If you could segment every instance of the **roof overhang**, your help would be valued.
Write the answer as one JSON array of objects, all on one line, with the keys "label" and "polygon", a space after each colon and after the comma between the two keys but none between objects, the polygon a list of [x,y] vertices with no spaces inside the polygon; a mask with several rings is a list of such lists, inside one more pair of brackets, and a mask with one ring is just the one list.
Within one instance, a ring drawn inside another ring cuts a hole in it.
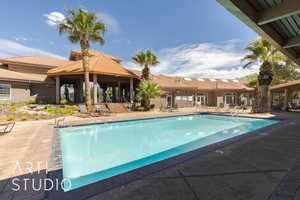
[{"label": "roof overhang", "polygon": [[272,0],[259,1],[261,0],[216,0],[221,4],[229,11],[247,25],[264,38],[270,42],[283,53],[288,57],[294,61],[298,65],[300,65],[300,0],[287,0],[279,1],[283,3],[276,3]]},{"label": "roof overhang", "polygon": [[[123,75],[123,74],[121,75],[117,73],[113,73],[99,72],[90,71],[89,74],[106,75],[111,76],[126,77],[140,79],[139,76],[135,75]],[[60,72],[56,73],[47,73],[48,76],[60,76],[77,75],[82,75],[85,73],[83,72]]]},{"label": "roof overhang", "polygon": [[3,65],[10,65],[23,66],[38,67],[42,67],[47,69],[51,69],[55,67],[58,67],[56,66],[52,66],[40,64],[29,63],[17,62],[12,61],[8,61],[4,59],[0,59],[0,61],[2,64]]}]

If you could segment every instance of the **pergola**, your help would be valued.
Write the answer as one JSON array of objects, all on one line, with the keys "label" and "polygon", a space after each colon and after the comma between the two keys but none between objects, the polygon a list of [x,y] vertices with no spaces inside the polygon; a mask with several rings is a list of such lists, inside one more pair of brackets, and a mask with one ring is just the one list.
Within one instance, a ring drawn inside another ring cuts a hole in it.
[{"label": "pergola", "polygon": [[270,42],[292,60],[299,65],[300,63],[300,0],[216,0],[221,4],[234,15],[259,34]]},{"label": "pergola", "polygon": [[[112,102],[121,102],[122,98],[128,101],[133,102],[134,96],[134,89],[138,83],[139,77],[134,73],[106,56],[100,54],[96,56],[90,57],[89,62],[89,67],[90,81],[93,82],[93,103],[96,104],[98,103],[98,91],[100,87],[104,92],[108,88],[112,88]],[[61,95],[60,90],[61,85],[66,84],[72,84],[74,88],[74,98],[76,103],[80,103],[83,102],[83,93],[84,71],[82,65],[82,60],[79,60],[67,65],[55,68],[48,71],[48,76],[55,77],[56,87],[56,103],[59,104]],[[105,99],[105,92],[104,94],[103,94]]]}]

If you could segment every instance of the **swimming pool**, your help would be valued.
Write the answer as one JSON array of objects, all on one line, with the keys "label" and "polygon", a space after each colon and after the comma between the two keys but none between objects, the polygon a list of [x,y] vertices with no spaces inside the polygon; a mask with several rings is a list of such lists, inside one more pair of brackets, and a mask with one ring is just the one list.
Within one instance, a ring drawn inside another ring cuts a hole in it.
[{"label": "swimming pool", "polygon": [[72,182],[65,182],[65,192],[123,173],[178,155],[249,132],[267,126],[277,123],[279,121],[271,120],[222,116],[201,114],[203,115],[192,115],[128,121],[79,126],[63,128],[59,129],[61,141],[61,145],[63,168],[63,177]]}]

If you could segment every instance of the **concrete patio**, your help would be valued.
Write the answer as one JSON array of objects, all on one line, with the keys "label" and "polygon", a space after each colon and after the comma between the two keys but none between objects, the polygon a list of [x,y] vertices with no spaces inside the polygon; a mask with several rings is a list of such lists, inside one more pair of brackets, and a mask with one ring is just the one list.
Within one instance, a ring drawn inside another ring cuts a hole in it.
[{"label": "concrete patio", "polygon": [[[300,186],[300,166],[297,162],[300,158],[300,123],[300,113],[275,113],[271,115],[250,115],[258,117],[276,117],[288,120],[278,127],[260,133],[220,148],[216,151],[212,151],[206,154],[149,175],[143,178],[89,198],[88,200],[100,200],[109,199],[113,200],[126,199],[138,200],[143,199],[173,199],[218,200],[255,199],[259,200],[266,199],[300,199],[300,193],[296,193]],[[51,151],[51,141],[53,133],[53,120],[51,121],[27,122],[18,122],[12,133],[0,137],[0,199],[14,200],[21,199],[28,199],[32,200],[44,198],[44,191],[37,191],[29,190],[16,192],[12,190],[14,186],[11,181],[13,177],[46,177],[45,165],[38,166],[34,164],[32,174],[25,170],[15,170],[16,161],[20,162],[22,168],[26,166],[26,162],[31,161],[35,163],[48,161]],[[90,122],[99,122],[105,120],[117,120],[192,113],[193,109],[183,109],[178,112],[168,113],[157,112],[117,114],[113,116],[88,119],[81,119],[74,117],[68,117],[63,124],[74,124]],[[36,173],[39,167],[40,173]]]}]

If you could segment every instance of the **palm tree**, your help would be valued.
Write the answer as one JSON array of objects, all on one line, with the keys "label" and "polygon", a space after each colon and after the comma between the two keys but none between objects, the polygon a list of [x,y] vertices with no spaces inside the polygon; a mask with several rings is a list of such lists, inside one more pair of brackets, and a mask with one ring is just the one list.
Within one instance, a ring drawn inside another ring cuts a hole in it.
[{"label": "palm tree", "polygon": [[133,58],[132,56],[132,60],[136,63],[144,67],[142,71],[142,79],[149,80],[150,78],[150,71],[149,67],[151,66],[155,66],[159,64],[159,62],[158,58],[153,52],[149,50],[145,51],[141,50],[143,51],[138,52]]},{"label": "palm tree", "polygon": [[137,96],[140,100],[144,100],[145,104],[145,109],[148,110],[150,109],[150,100],[151,98],[155,98],[160,97],[161,93],[161,90],[158,84],[148,80],[142,80],[140,83],[138,89],[137,87],[138,94],[137,92]]},{"label": "palm tree", "polygon": [[102,46],[105,42],[103,36],[106,31],[106,26],[100,21],[95,13],[92,13],[82,9],[79,9],[79,11],[69,10],[68,11],[70,18],[65,18],[64,23],[58,24],[59,33],[64,35],[64,33],[68,34],[68,38],[71,43],[80,43],[82,55],[82,64],[84,72],[85,82],[85,101],[88,111],[90,112],[92,111],[91,96],[90,84],[89,77],[89,52],[90,42],[98,43]]},{"label": "palm tree", "polygon": [[270,111],[270,104],[268,99],[268,95],[269,87],[273,79],[272,66],[277,63],[283,61],[283,55],[266,40],[262,39],[258,39],[247,46],[246,50],[250,51],[250,54],[245,55],[242,61],[247,63],[242,67],[247,68],[254,65],[260,65],[260,71],[258,77],[259,90],[258,101],[258,105],[257,112],[266,112]]}]

